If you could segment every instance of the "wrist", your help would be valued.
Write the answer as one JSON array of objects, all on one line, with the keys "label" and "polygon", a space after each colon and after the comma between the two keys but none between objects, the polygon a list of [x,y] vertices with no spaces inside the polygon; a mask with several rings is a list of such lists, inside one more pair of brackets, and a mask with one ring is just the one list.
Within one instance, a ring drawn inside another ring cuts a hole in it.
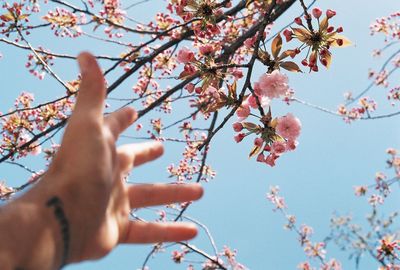
[{"label": "wrist", "polygon": [[2,207],[0,211],[0,229],[3,233],[0,237],[0,254],[5,254],[0,259],[1,263],[6,262],[10,269],[59,269],[61,265],[62,249],[62,238],[60,235],[60,228],[55,219],[53,211],[46,206],[46,196],[40,196],[31,191],[17,199]]}]

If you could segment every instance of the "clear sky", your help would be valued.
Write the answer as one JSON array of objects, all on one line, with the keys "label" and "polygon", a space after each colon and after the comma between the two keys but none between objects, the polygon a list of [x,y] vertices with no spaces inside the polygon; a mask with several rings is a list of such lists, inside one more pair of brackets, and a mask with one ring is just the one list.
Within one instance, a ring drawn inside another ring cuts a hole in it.
[{"label": "clear sky", "polygon": [[[353,185],[373,183],[375,171],[384,170],[386,157],[385,150],[389,147],[400,148],[398,118],[356,122],[348,125],[339,117],[324,113],[300,104],[286,106],[277,102],[273,106],[274,114],[281,115],[291,111],[300,118],[303,126],[297,150],[280,158],[276,167],[270,168],[247,158],[252,142],[248,140],[237,145],[233,140],[234,132],[229,128],[218,134],[209,155],[211,163],[218,173],[216,179],[205,185],[205,195],[201,201],[191,206],[187,214],[207,225],[220,249],[225,245],[238,249],[238,260],[250,269],[295,269],[298,263],[306,259],[294,233],[283,229],[285,221],[278,213],[274,213],[265,196],[270,185],[279,185],[289,207],[288,211],[296,216],[299,224],[305,223],[313,227],[315,232],[313,240],[320,241],[329,233],[329,221],[333,212],[353,214],[355,220],[363,221],[369,209],[365,199],[356,198],[353,194]],[[357,0],[342,1],[324,0],[315,4],[323,9],[331,8],[338,11],[333,23],[344,27],[344,34],[355,43],[352,47],[334,50],[332,67],[329,71],[323,70],[315,74],[289,74],[290,83],[298,98],[334,110],[343,101],[343,93],[350,90],[356,93],[368,86],[367,74],[369,67],[379,68],[384,59],[373,59],[370,52],[383,44],[383,36],[369,36],[369,25],[375,18],[388,15],[400,7],[398,1],[387,1],[377,2]],[[63,90],[49,77],[40,83],[23,68],[27,54],[0,43],[0,51],[5,56],[0,61],[2,96],[0,100],[0,110],[5,111],[12,106],[13,100],[21,90],[34,91],[40,100],[61,95]],[[124,246],[117,249],[103,260],[66,267],[67,270],[94,269],[139,269],[151,246]],[[134,171],[133,180],[139,182],[168,182],[165,166],[178,160],[182,146],[166,144],[166,154],[159,161]],[[75,53],[82,50],[87,50],[112,54],[112,49],[103,43],[73,42],[68,41],[54,42],[47,32],[35,36],[34,45],[46,44],[55,51]],[[184,265],[175,265],[170,261],[170,250],[158,255],[149,263],[150,269],[185,269]],[[2,165],[0,177],[12,183],[22,183],[28,175],[8,165]],[[328,256],[341,259],[344,269],[355,269],[354,263],[347,260],[348,254],[332,246],[328,247]],[[275,25],[275,32],[302,11],[296,3]],[[153,17],[155,10],[160,8],[160,1],[153,0],[144,4],[140,19]],[[387,106],[385,88],[374,88],[370,94],[378,99],[378,108]],[[76,67],[69,62],[68,69],[58,67],[57,71],[66,79],[72,79],[77,72]],[[202,232],[194,244],[211,253],[210,246]],[[367,259],[362,262],[360,269],[377,269],[376,265]],[[395,209],[400,200],[394,196],[387,203],[387,209]],[[124,97],[124,90],[122,86],[114,95]],[[264,70],[260,67],[253,76],[254,81]],[[35,161],[30,161],[30,166],[40,169]],[[125,83],[126,90],[130,91],[130,85]]]}]

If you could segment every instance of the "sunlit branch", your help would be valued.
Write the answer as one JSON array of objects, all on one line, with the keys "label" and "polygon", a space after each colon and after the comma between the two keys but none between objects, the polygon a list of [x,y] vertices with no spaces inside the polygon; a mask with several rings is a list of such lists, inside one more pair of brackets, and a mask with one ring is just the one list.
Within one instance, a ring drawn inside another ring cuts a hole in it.
[{"label": "sunlit branch", "polygon": [[[50,56],[53,56],[58,58],[62,58],[76,60],[77,57],[72,55],[55,53],[51,52],[41,49],[37,48],[33,48],[36,52]],[[7,39],[1,38],[0,37],[0,42],[15,46],[15,47],[27,50],[32,50],[28,45],[24,45]],[[108,56],[96,55],[98,56],[94,56],[98,59],[101,59],[114,61],[118,61],[122,58],[115,58]]]}]

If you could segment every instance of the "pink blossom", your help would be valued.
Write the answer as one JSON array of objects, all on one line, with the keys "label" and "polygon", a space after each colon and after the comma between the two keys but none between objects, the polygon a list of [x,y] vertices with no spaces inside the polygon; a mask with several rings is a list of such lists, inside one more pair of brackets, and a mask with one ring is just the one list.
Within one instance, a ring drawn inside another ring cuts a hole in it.
[{"label": "pink blossom", "polygon": [[241,123],[237,122],[236,121],[233,125],[233,128],[235,132],[239,132],[243,129],[243,125]]},{"label": "pink blossom", "polygon": [[184,88],[190,93],[194,93],[193,92],[195,88],[195,85],[192,83],[187,84]]},{"label": "pink blossom", "polygon": [[248,38],[244,41],[244,45],[248,48],[251,49],[255,42],[256,42],[257,36],[253,36],[252,38]]},{"label": "pink blossom", "polygon": [[289,139],[286,143],[286,148],[288,151],[292,151],[296,149],[298,142],[294,140]]},{"label": "pink blossom", "polygon": [[288,81],[288,77],[280,72],[279,70],[275,70],[270,74],[264,74],[259,78],[258,85],[254,87],[255,93],[258,97],[263,97],[265,96],[271,99],[273,98],[277,98],[284,95],[289,89]]},{"label": "pink blossom", "polygon": [[299,119],[292,114],[290,113],[285,116],[281,117],[278,119],[278,123],[276,127],[276,130],[279,135],[287,139],[292,140],[296,140],[296,138],[300,135],[301,127],[301,123]]},{"label": "pink blossom", "polygon": [[248,104],[243,104],[237,109],[236,113],[239,118],[244,119],[248,117],[250,113],[250,108]]},{"label": "pink blossom", "polygon": [[208,55],[214,52],[214,47],[210,44],[204,44],[199,47],[199,50],[202,55]]},{"label": "pink blossom", "polygon": [[269,155],[265,158],[265,163],[270,166],[273,167],[275,166],[275,160],[279,157],[273,154],[271,154]]},{"label": "pink blossom", "polygon": [[[252,95],[248,97],[247,101],[250,107],[255,109],[259,107],[258,106],[257,101],[255,96]],[[264,96],[265,97],[258,97],[261,107],[263,108],[267,107],[270,103],[270,99],[269,98]]]},{"label": "pink blossom", "polygon": [[177,56],[177,60],[182,63],[185,63],[193,61],[195,58],[194,53],[189,49],[190,48],[184,47],[178,52]]},{"label": "pink blossom", "polygon": [[279,155],[285,152],[286,150],[286,146],[284,142],[280,141],[276,141],[272,143],[271,148],[271,153],[273,153],[277,155]]}]

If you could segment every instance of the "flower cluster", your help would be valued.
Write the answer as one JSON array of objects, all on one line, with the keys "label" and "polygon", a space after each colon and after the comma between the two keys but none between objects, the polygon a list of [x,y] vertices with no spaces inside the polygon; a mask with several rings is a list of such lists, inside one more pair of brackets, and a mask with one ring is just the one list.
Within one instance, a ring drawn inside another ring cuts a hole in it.
[{"label": "flower cluster", "polygon": [[[315,7],[312,11],[312,17],[308,14],[304,16],[305,22],[299,16],[293,21],[301,28],[295,27],[291,27],[290,29],[286,29],[283,33],[288,43],[295,38],[302,43],[300,46],[290,52],[292,57],[294,57],[298,54],[300,54],[302,50],[306,49],[307,54],[302,61],[302,65],[309,67],[310,71],[316,72],[319,70],[318,65],[318,61],[328,69],[332,60],[332,55],[330,51],[331,47],[344,47],[350,45],[351,43],[348,39],[340,34],[343,32],[343,27],[334,27],[329,25],[330,19],[337,15],[335,11],[328,9],[324,18],[321,18],[323,13],[321,9]],[[312,18],[318,21],[318,30],[314,30],[312,23]]]},{"label": "flower cluster", "polygon": [[58,37],[67,37],[76,38],[82,34],[82,28],[78,25],[86,22],[86,18],[84,14],[81,14],[79,18],[77,15],[70,11],[62,8],[57,8],[53,11],[49,10],[46,15],[42,17],[43,19],[51,24],[51,29],[54,30],[54,34]]},{"label": "flower cluster", "polygon": [[400,244],[399,246],[400,240],[395,239],[395,235],[387,235],[380,240],[380,245],[377,249],[377,258],[380,260],[387,259],[389,260],[394,259],[398,260],[399,256],[396,252],[396,250],[400,250]]},{"label": "flower cluster", "polygon": [[[30,73],[41,80],[43,80],[47,72],[44,63],[48,66],[53,66],[54,64],[53,60],[56,58],[50,54],[44,53],[38,53],[37,51],[37,55],[41,58],[39,60],[38,58],[35,54],[31,53],[28,56],[28,60],[25,65],[25,67],[29,70],[29,74]],[[44,51],[43,47],[39,47],[40,50]]]},{"label": "flower cluster", "polygon": [[400,38],[400,12],[396,12],[389,15],[389,16],[376,19],[376,21],[370,25],[371,35],[374,35],[378,33],[382,33],[386,36],[386,40],[392,39],[395,40],[399,40]]},{"label": "flower cluster", "polygon": [[[257,155],[257,161],[265,163],[270,166],[275,166],[275,161],[285,152],[294,150],[297,145],[297,138],[300,134],[301,128],[301,124],[298,118],[289,113],[289,114],[278,118],[272,119],[264,126],[259,125],[249,122],[236,122],[232,125],[235,131],[240,132],[235,137],[235,141],[238,142],[242,141],[245,137],[251,134],[261,135],[254,140],[254,146],[249,157]],[[266,155],[263,153],[269,153]]]},{"label": "flower cluster", "polygon": [[275,186],[272,186],[267,194],[267,199],[273,204],[274,208],[273,210],[279,210],[280,213],[284,215],[288,223],[283,227],[297,233],[300,245],[303,249],[306,255],[312,259],[317,259],[320,263],[319,268],[314,268],[310,262],[303,262],[299,264],[297,268],[301,270],[342,270],[340,262],[333,258],[328,261],[325,259],[327,251],[325,250],[326,244],[325,242],[312,242],[311,237],[313,233],[313,228],[309,226],[304,224],[299,227],[296,223],[296,216],[289,214],[287,214],[286,210],[287,206],[284,201],[284,198],[280,196],[279,191],[279,187]]},{"label": "flower cluster", "polygon": [[[115,25],[119,26],[124,24],[126,13],[122,8],[121,10],[121,5],[120,0],[104,0],[103,2],[103,6],[99,13],[102,18],[105,19],[109,22],[104,30],[105,34],[107,34],[109,38],[113,38],[114,37],[119,38],[123,36],[123,33],[120,31],[115,31],[116,29]],[[104,22],[100,19],[97,20],[99,20],[99,24],[101,24]]]},{"label": "flower cluster", "polygon": [[[4,34],[7,37],[9,37],[11,33],[15,32],[22,31],[21,26],[25,23],[29,22],[30,13],[25,13],[26,10],[25,5],[26,3],[21,2],[19,3],[15,2],[12,4],[3,1],[2,8],[7,12],[0,15],[0,34]],[[28,29],[25,30],[26,34],[30,33]],[[18,41],[20,38],[15,39]]]},{"label": "flower cluster", "polygon": [[41,152],[41,148],[37,141],[34,137],[37,131],[42,132],[59,121],[65,119],[72,109],[73,103],[71,99],[67,98],[59,100],[55,102],[36,107],[32,107],[32,102],[35,100],[33,94],[24,92],[16,99],[15,106],[15,110],[10,112],[7,116],[2,116],[0,125],[2,130],[2,139],[0,143],[0,153],[18,153],[17,157],[21,157],[25,156],[29,153],[36,155]]},{"label": "flower cluster", "polygon": [[342,116],[345,121],[345,122],[350,123],[350,122],[361,118],[365,116],[370,117],[370,113],[374,112],[375,111],[377,107],[377,103],[372,99],[368,97],[363,97],[359,99],[359,106],[349,109],[344,105],[340,105],[338,109],[338,113]]}]

